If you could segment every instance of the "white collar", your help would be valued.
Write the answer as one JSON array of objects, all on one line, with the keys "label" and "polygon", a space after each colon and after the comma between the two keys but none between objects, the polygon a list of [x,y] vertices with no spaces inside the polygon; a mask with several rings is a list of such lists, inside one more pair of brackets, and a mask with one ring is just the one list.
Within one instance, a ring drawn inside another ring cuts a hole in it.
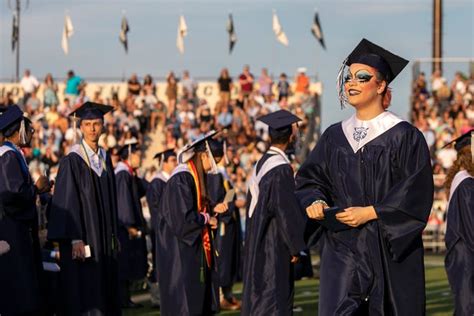
[{"label": "white collar", "polygon": [[120,160],[117,164],[117,165],[114,172],[116,175],[120,172],[122,171],[126,171],[129,175],[130,173],[131,175],[129,167],[123,162],[121,161]]},{"label": "white collar", "polygon": [[95,151],[83,140],[82,139],[82,144],[83,144],[87,154],[89,157],[93,157],[98,156],[103,159],[105,160],[105,150],[99,146],[97,152],[93,152]]},{"label": "white collar", "polygon": [[159,179],[166,183],[169,179],[170,178],[170,174],[162,170],[162,171],[156,173],[152,180],[157,179]]},{"label": "white collar", "polygon": [[379,136],[399,123],[403,121],[403,120],[391,112],[385,111],[373,119],[365,121],[358,119],[354,113],[349,119],[342,122],[342,129],[347,140],[355,153],[360,149],[364,147],[365,145]]},{"label": "white collar", "polygon": [[287,163],[291,163],[290,162],[286,154],[280,149],[274,146],[271,146],[267,152],[271,154],[274,153],[278,154],[284,158]]}]

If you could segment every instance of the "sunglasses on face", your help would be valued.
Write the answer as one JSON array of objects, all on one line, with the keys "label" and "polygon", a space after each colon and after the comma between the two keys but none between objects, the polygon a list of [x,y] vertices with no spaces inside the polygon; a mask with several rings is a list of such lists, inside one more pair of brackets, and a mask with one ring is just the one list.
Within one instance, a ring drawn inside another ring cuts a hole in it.
[{"label": "sunglasses on face", "polygon": [[364,70],[363,70],[356,73],[355,76],[354,75],[353,78],[349,72],[344,78],[344,83],[347,84],[352,82],[361,84],[369,82],[369,81],[375,76],[370,73]]}]

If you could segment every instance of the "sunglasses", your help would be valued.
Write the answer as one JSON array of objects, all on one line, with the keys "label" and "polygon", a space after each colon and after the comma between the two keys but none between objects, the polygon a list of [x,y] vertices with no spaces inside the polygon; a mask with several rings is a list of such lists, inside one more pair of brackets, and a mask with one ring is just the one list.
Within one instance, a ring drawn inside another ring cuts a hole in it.
[{"label": "sunglasses", "polygon": [[363,70],[356,73],[355,76],[352,77],[350,73],[345,76],[344,79],[344,83],[347,84],[351,82],[362,84],[368,82],[375,76],[364,70]]}]

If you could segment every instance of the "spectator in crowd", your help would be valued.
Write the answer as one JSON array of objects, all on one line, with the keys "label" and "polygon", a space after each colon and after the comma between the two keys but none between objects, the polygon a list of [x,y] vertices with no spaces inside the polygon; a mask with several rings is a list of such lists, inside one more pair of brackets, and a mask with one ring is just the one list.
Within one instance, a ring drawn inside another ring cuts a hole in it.
[{"label": "spectator in crowd", "polygon": [[153,77],[149,74],[147,74],[144,78],[143,85],[144,86],[142,86],[144,90],[151,90],[151,94],[155,96],[156,96],[156,85],[154,84]]},{"label": "spectator in crowd", "polygon": [[23,93],[23,102],[21,103],[25,104],[28,100],[32,93],[37,90],[40,85],[38,81],[35,76],[32,75],[29,69],[26,69],[20,83]]},{"label": "spectator in crowd", "polygon": [[138,79],[137,74],[133,73],[127,83],[127,87],[129,95],[138,96],[141,90],[141,85]]},{"label": "spectator in crowd", "polygon": [[[229,72],[227,68],[223,68],[218,79],[218,84],[221,104],[224,105],[229,104],[231,97],[231,93],[233,86],[232,79],[229,74]],[[215,110],[219,111],[219,108]]]},{"label": "spectator in crowd", "polygon": [[278,102],[280,102],[283,98],[288,99],[288,98],[290,95],[291,89],[290,91],[290,86],[287,80],[287,76],[285,73],[281,73],[279,79],[279,81],[277,85],[278,93]]},{"label": "spectator in crowd", "polygon": [[49,108],[53,105],[59,105],[59,102],[57,94],[58,90],[58,86],[55,82],[53,78],[51,73],[48,73],[45,78],[43,83],[44,87],[43,92],[43,103],[45,108]]},{"label": "spectator in crowd", "polygon": [[175,114],[177,99],[178,95],[177,80],[174,74],[174,72],[170,72],[167,77],[166,82],[167,80],[167,84],[165,93],[168,100],[168,116],[172,118]]},{"label": "spectator in crowd", "polygon": [[307,69],[305,67],[301,67],[297,69],[297,74],[295,80],[295,94],[298,98],[302,99],[306,97],[309,93],[310,79],[306,74]]},{"label": "spectator in crowd", "polygon": [[243,72],[242,73],[239,77],[239,82],[242,94],[243,94],[244,98],[248,98],[253,90],[254,77],[250,72],[250,66],[246,64],[243,68]]},{"label": "spectator in crowd", "polygon": [[186,71],[183,71],[183,77],[181,81],[181,82],[183,97],[191,101],[192,102],[194,102],[194,98],[195,99],[198,86],[197,82],[191,77],[188,70],[184,70]]},{"label": "spectator in crowd", "polygon": [[69,70],[67,74],[67,77],[65,91],[65,97],[69,99],[69,102],[71,102],[71,104],[75,104],[75,99],[79,96],[80,90],[84,88],[85,87],[85,83],[83,79],[75,74],[73,70]]},{"label": "spectator in crowd", "polygon": [[265,97],[270,95],[272,93],[272,89],[273,81],[268,74],[268,72],[267,68],[262,68],[261,75],[258,80],[260,94]]}]

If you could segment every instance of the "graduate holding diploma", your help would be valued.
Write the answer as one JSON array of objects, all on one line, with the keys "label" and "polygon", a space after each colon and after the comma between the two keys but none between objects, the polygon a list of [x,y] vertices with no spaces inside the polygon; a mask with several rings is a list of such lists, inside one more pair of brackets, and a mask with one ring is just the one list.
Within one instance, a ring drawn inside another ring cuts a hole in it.
[{"label": "graduate holding diploma", "polygon": [[[344,61],[338,76],[338,89],[341,105],[350,104],[357,111],[348,120],[329,126],[298,172],[296,179],[296,188],[300,203],[310,219],[308,223],[315,240],[319,240],[321,255],[319,315],[425,315],[425,286],[422,236],[431,208],[433,197],[433,180],[428,147],[422,134],[418,129],[386,110],[391,100],[390,84],[409,62],[364,38]],[[325,216],[324,208],[337,206],[344,211],[327,214],[346,226],[342,231],[322,224]]]}]

